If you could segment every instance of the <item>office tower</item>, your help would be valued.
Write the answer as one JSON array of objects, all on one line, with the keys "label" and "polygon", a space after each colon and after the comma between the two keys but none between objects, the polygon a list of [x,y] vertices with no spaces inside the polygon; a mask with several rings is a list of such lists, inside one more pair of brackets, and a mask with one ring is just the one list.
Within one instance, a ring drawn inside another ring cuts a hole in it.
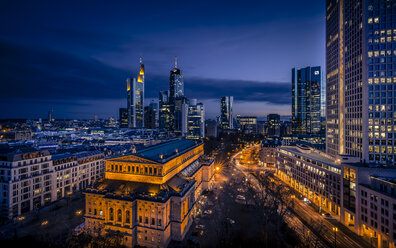
[{"label": "office tower", "polygon": [[396,33],[395,1],[377,0],[345,1],[328,0],[326,12],[326,64],[327,76],[326,80],[327,108],[326,118],[327,124],[327,152],[334,157],[339,154],[359,157],[363,161],[382,163],[393,163],[395,159],[394,112],[394,95],[396,88],[396,77],[395,62],[396,58],[394,37]]},{"label": "office tower", "polygon": [[278,114],[268,114],[267,117],[267,122],[268,128],[267,135],[270,136],[280,136],[280,115]]},{"label": "office tower", "polygon": [[206,127],[205,129],[206,133],[206,137],[217,137],[218,135],[217,126],[217,122],[214,120],[206,120]]},{"label": "office tower", "polygon": [[233,121],[232,112],[233,100],[233,96],[225,96],[221,97],[221,116],[220,118],[221,122],[220,124],[222,129],[233,129]]},{"label": "office tower", "polygon": [[165,91],[160,91],[159,94],[159,128],[162,129],[171,130],[170,115],[169,94],[169,90]]},{"label": "office tower", "polygon": [[318,66],[314,67],[308,67],[299,69],[293,68],[292,71],[292,116],[293,134],[318,134],[321,130],[321,68]]},{"label": "office tower", "polygon": [[119,127],[122,128],[128,128],[128,109],[126,108],[120,108],[119,111]]},{"label": "office tower", "polygon": [[158,126],[158,104],[154,102],[151,102],[149,105],[144,108],[145,110],[144,116],[145,120],[145,127],[149,129],[156,129]]},{"label": "office tower", "polygon": [[188,106],[187,127],[187,131],[186,138],[189,139],[200,139],[205,137],[204,112],[204,107],[202,103],[197,103],[197,99],[191,99],[190,103]]},{"label": "office tower", "polygon": [[129,113],[128,120],[128,126],[131,127],[141,128],[144,127],[144,64],[142,64],[142,58],[140,58],[140,69],[137,78],[127,78],[127,89],[128,115]]},{"label": "office tower", "polygon": [[171,112],[170,118],[170,122],[171,130],[177,130],[176,124],[175,121],[176,99],[183,97],[184,97],[184,77],[185,76],[181,75],[181,70],[177,68],[177,57],[175,57],[175,67],[171,70],[170,75],[169,96],[170,114]]},{"label": "office tower", "polygon": [[185,96],[180,96],[175,99],[174,112],[174,127],[173,129],[176,134],[184,136],[183,127],[186,127],[187,123],[187,118],[186,120],[187,112],[188,111],[186,111],[188,107],[189,101]]},{"label": "office tower", "polygon": [[256,134],[257,132],[257,117],[249,116],[239,116],[238,114],[237,119],[238,126],[243,133]]}]

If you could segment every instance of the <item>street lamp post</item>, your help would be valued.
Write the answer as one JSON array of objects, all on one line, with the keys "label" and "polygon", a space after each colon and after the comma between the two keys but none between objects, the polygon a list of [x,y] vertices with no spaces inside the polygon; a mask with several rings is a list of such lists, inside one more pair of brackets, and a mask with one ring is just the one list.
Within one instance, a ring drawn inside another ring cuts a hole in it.
[{"label": "street lamp post", "polygon": [[337,227],[333,227],[334,237],[334,247],[336,248],[337,245],[336,240],[336,235],[338,231],[338,228]]}]

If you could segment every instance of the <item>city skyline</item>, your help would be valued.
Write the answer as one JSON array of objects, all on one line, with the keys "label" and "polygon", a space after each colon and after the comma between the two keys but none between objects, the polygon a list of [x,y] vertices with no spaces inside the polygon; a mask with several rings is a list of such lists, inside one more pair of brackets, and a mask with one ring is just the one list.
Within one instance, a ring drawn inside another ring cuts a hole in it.
[{"label": "city skyline", "polygon": [[[227,2],[227,8],[221,9],[221,3],[211,4],[212,8],[204,9],[193,4],[185,5],[177,19],[164,14],[172,7],[158,4],[158,9],[139,3],[131,6],[149,8],[152,21],[139,15],[126,18],[125,11],[129,6],[115,3],[113,13],[119,13],[119,17],[110,16],[107,21],[98,20],[98,16],[106,13],[105,5],[96,2],[91,11],[83,11],[88,7],[80,2],[81,12],[75,12],[69,4],[60,10],[57,5],[47,5],[45,11],[29,5],[21,6],[10,3],[3,4],[2,20],[10,25],[1,28],[0,47],[4,51],[2,77],[4,90],[0,104],[1,118],[45,118],[49,109],[54,109],[54,118],[89,119],[96,115],[100,118],[117,117],[119,108],[124,106],[124,79],[136,75],[135,61],[142,55],[146,68],[146,105],[157,98],[158,92],[168,85],[168,73],[172,66],[174,56],[178,56],[180,68],[185,76],[185,93],[187,97],[200,99],[208,108],[207,118],[215,118],[220,112],[218,107],[222,95],[235,95],[235,114],[263,116],[273,112],[290,116],[290,68],[307,66],[313,63],[324,67],[324,4],[313,1],[298,4],[291,1],[286,5],[253,3],[257,8],[253,10],[241,3]],[[302,41],[294,44],[290,41],[298,32]],[[250,11],[248,16],[241,14],[246,7]],[[200,17],[204,14],[209,17],[204,20]],[[101,26],[100,31],[92,22]],[[25,36],[33,37],[26,41]],[[163,22],[157,23],[161,17]],[[295,9],[301,10],[296,14]],[[73,13],[73,18],[68,17]]]}]

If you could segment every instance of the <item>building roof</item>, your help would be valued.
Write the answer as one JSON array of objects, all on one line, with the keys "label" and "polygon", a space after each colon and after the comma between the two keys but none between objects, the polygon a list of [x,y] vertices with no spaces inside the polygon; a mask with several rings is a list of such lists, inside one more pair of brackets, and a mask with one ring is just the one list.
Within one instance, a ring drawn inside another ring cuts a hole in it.
[{"label": "building roof", "polygon": [[161,163],[165,162],[169,160],[175,156],[183,153],[190,150],[196,146],[201,144],[201,142],[195,140],[181,139],[166,142],[151,146],[145,149],[143,149],[132,155],[144,158]]},{"label": "building roof", "polygon": [[302,152],[297,146],[284,146],[279,148],[280,150],[284,150],[292,153],[299,156],[310,159],[313,161],[319,162],[326,165],[338,168],[340,168],[340,165],[335,164],[335,160],[330,158],[321,152],[320,152],[316,150],[307,148],[306,152]]}]

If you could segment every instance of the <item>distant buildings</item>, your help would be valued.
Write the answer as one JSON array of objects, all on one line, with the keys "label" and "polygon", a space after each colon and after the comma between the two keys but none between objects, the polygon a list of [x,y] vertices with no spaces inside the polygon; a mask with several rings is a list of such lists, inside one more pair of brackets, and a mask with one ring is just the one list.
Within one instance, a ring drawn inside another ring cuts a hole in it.
[{"label": "distant buildings", "polygon": [[292,124],[293,134],[319,134],[321,130],[321,70],[319,66],[315,67],[308,67],[299,69],[293,68],[292,71]]},{"label": "distant buildings", "polygon": [[238,114],[237,119],[237,121],[239,129],[244,133],[255,134],[257,133],[257,117],[251,116],[239,116]]},{"label": "distant buildings", "polygon": [[205,120],[204,107],[202,103],[197,103],[197,99],[192,99],[191,98],[189,106],[188,104],[187,126],[187,130],[186,137],[188,139],[200,139],[205,137]]},{"label": "distant buildings", "polygon": [[145,110],[144,114],[145,122],[145,128],[152,129],[158,128],[158,104],[154,102],[151,102],[149,105],[144,108]]},{"label": "distant buildings", "polygon": [[127,78],[127,95],[128,123],[129,128],[140,128],[144,127],[144,64],[142,64],[142,58],[140,58],[140,69],[137,78]]},{"label": "distant buildings", "polygon": [[126,108],[120,108],[119,111],[119,127],[122,128],[128,128],[128,109]]},{"label": "distant buildings", "polygon": [[280,115],[278,114],[268,114],[267,117],[267,122],[268,128],[267,135],[270,136],[280,136]]},{"label": "distant buildings", "polygon": [[181,139],[153,146],[139,151],[135,154],[116,157],[106,160],[106,167],[105,178],[86,190],[85,219],[85,229],[95,235],[114,232],[119,232],[122,236],[122,244],[128,247],[142,246],[147,247],[167,247],[171,240],[182,241],[193,223],[193,218],[197,213],[199,207],[197,203],[202,192],[213,188],[214,170],[214,163],[203,156],[203,144],[199,141]]},{"label": "distant buildings", "polygon": [[171,130],[172,128],[170,107],[169,96],[169,90],[165,91],[160,91],[159,94],[159,128],[162,129]]},{"label": "distant buildings", "polygon": [[225,96],[221,97],[221,108],[220,110],[221,114],[220,118],[221,122],[220,125],[222,129],[233,129],[233,112],[232,114],[233,106],[233,96]]},{"label": "distant buildings", "polygon": [[206,127],[205,129],[206,133],[206,137],[215,137],[215,139],[218,135],[218,126],[217,121],[213,120],[206,120]]}]

